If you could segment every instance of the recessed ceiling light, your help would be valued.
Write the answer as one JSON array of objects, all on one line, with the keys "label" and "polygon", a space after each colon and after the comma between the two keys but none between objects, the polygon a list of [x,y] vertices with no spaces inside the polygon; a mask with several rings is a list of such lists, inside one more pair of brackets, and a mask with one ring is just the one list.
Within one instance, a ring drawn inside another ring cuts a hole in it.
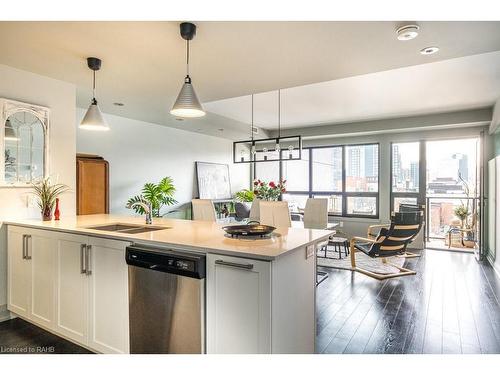
[{"label": "recessed ceiling light", "polygon": [[414,24],[409,24],[411,25],[405,25],[400,27],[396,30],[397,38],[397,39],[401,41],[405,41],[413,39],[417,37],[418,35],[419,26]]},{"label": "recessed ceiling light", "polygon": [[423,55],[430,55],[435,53],[439,51],[439,48],[435,46],[429,46],[431,47],[426,47],[420,50],[420,53]]},{"label": "recessed ceiling light", "polygon": [[118,102],[114,102],[113,105],[121,107],[124,106],[124,103]]}]

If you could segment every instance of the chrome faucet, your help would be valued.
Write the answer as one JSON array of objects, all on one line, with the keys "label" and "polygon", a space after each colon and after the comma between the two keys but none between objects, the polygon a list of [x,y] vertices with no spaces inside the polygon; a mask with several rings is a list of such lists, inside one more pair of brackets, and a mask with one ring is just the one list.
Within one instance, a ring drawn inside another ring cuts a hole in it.
[{"label": "chrome faucet", "polygon": [[126,208],[131,209],[135,207],[136,206],[141,206],[144,210],[146,214],[146,224],[152,224],[152,206],[151,202],[134,202],[136,203],[128,204],[127,204]]}]

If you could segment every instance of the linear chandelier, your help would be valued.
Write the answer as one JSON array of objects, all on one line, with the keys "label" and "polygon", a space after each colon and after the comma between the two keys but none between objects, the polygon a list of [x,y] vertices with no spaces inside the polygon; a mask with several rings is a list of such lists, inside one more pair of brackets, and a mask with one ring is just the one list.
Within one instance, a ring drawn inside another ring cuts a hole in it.
[{"label": "linear chandelier", "polygon": [[289,136],[281,137],[281,90],[278,90],[278,137],[262,139],[254,139],[254,95],[251,96],[251,140],[233,142],[233,163],[244,163],[267,162],[278,161],[301,160],[302,156],[302,139],[300,135],[294,136]]}]

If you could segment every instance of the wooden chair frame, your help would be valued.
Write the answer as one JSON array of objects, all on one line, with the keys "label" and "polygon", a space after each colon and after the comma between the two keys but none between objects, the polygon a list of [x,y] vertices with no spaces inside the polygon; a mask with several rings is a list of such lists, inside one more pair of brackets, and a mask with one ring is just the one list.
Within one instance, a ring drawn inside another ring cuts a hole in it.
[{"label": "wooden chair frame", "polygon": [[[373,240],[377,237],[378,233],[373,233],[372,230],[373,229],[389,228],[391,224],[390,223],[388,224],[382,224],[372,225],[368,227],[367,234],[367,239],[371,239]],[[408,258],[414,258],[419,257],[422,255],[409,252],[405,250],[404,254],[398,255],[397,256],[397,257]]]},{"label": "wooden chair frame", "polygon": [[362,242],[377,243],[377,241],[373,239],[360,237],[353,237],[350,242],[350,249],[351,269],[353,270],[374,278],[378,280],[383,280],[396,277],[402,276],[415,275],[416,271],[401,267],[387,261],[389,257],[380,258],[384,264],[388,264],[398,269],[400,272],[385,274],[381,274],[356,266],[355,252],[358,250],[355,247],[356,242]]}]

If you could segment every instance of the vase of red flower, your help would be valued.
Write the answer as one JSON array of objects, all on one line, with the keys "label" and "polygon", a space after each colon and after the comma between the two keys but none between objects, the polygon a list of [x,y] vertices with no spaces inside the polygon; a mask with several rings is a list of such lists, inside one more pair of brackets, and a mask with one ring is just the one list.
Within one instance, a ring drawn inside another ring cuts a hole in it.
[{"label": "vase of red flower", "polygon": [[255,198],[263,200],[272,201],[276,201],[279,199],[280,195],[286,192],[285,183],[286,185],[286,180],[282,180],[277,183],[273,181],[267,182],[257,179],[253,183]]}]

